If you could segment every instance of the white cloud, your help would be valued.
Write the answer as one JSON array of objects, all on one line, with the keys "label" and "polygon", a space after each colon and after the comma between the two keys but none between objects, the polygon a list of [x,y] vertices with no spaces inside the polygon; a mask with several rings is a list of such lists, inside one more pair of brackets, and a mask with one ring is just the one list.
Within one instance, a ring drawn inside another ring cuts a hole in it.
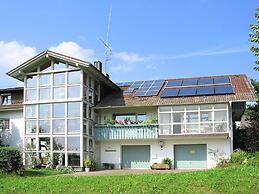
[{"label": "white cloud", "polygon": [[87,49],[82,47],[76,43],[71,41],[67,41],[62,42],[56,46],[51,46],[49,49],[49,50],[70,56],[80,59],[88,61],[92,61],[96,58],[95,55],[95,51],[92,49]]},{"label": "white cloud", "polygon": [[142,62],[150,59],[150,57],[141,56],[138,54],[134,53],[130,53],[123,51],[124,52],[119,52],[114,54],[114,58],[115,58],[122,61],[130,63],[133,62]]},{"label": "white cloud", "polygon": [[16,41],[12,41],[8,42],[0,41],[0,68],[9,69],[10,69],[18,65],[19,65],[32,57],[36,54],[36,49],[37,48],[24,45]]}]

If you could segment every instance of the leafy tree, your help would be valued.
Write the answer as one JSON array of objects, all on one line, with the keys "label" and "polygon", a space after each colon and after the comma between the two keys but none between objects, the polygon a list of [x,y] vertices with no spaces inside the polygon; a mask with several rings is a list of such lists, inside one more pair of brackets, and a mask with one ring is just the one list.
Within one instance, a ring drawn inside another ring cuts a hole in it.
[{"label": "leafy tree", "polygon": [[251,50],[257,58],[256,62],[254,63],[256,63],[256,67],[253,68],[258,71],[259,71],[259,46],[258,48],[259,40],[259,8],[256,8],[256,11],[255,16],[257,21],[255,22],[257,23],[251,24],[251,28],[253,32],[249,34],[250,37],[250,41],[254,43],[256,44],[251,47]]}]

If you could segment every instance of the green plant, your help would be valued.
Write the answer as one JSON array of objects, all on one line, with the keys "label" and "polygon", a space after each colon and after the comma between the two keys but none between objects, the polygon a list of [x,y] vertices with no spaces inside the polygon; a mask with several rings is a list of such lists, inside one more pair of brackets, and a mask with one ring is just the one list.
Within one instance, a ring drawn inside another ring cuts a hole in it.
[{"label": "green plant", "polygon": [[67,166],[57,166],[56,170],[60,172],[61,173],[65,174],[69,174],[74,172],[74,170],[71,166],[65,167]]},{"label": "green plant", "polygon": [[143,124],[148,125],[156,124],[157,123],[157,119],[153,117],[151,117],[143,121]]},{"label": "green plant", "polygon": [[97,163],[95,161],[87,159],[88,160],[84,160],[84,167],[86,168],[90,168],[91,171],[95,171],[97,166]]},{"label": "green plant", "polygon": [[236,150],[231,154],[231,156],[230,163],[237,164],[242,164],[244,161],[249,159],[249,157],[250,159],[252,155],[242,150],[238,150],[240,149]]},{"label": "green plant", "polygon": [[114,169],[115,167],[116,166],[112,163],[103,163],[104,168],[107,169]]},{"label": "green plant", "polygon": [[117,121],[112,119],[107,119],[106,121],[105,119],[105,124],[108,125],[113,125],[117,124]]},{"label": "green plant", "polygon": [[164,158],[162,161],[162,164],[167,164],[169,167],[170,170],[172,166],[172,160],[171,159],[167,157],[168,158]]},{"label": "green plant", "polygon": [[19,171],[22,167],[22,159],[20,151],[13,147],[0,147],[0,172],[15,172]]}]

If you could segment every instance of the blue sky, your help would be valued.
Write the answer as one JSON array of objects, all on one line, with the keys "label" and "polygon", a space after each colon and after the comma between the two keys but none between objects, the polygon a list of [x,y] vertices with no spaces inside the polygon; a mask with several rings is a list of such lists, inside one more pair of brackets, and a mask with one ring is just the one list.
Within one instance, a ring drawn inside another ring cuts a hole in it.
[{"label": "blue sky", "polygon": [[4,74],[12,68],[45,49],[50,49],[91,61],[104,59],[104,50],[98,38],[106,36],[109,9],[112,5],[111,29],[109,41],[113,50],[112,59],[105,69],[115,82],[167,78],[233,74],[244,73],[253,78],[259,79],[259,73],[253,70],[255,58],[249,50],[251,44],[249,40],[250,24],[255,22],[255,9],[258,4],[256,0],[245,1],[241,0],[198,0],[152,1],[148,0],[114,1],[103,0],[95,1],[77,0],[73,1],[63,0],[27,0],[21,1],[10,0],[1,2],[0,11],[0,87],[9,87],[19,84],[13,78],[9,78]]}]

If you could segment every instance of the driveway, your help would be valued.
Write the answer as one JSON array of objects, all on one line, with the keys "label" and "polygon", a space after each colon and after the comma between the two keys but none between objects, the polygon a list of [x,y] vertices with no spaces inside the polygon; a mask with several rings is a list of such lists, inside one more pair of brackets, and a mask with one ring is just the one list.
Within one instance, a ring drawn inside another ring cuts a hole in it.
[{"label": "driveway", "polygon": [[165,173],[178,173],[182,172],[199,171],[197,170],[159,170],[141,169],[124,169],[120,170],[101,170],[89,172],[76,172],[72,174],[66,174],[65,177],[66,175],[73,176],[112,176],[127,175],[144,174],[148,174]]}]

